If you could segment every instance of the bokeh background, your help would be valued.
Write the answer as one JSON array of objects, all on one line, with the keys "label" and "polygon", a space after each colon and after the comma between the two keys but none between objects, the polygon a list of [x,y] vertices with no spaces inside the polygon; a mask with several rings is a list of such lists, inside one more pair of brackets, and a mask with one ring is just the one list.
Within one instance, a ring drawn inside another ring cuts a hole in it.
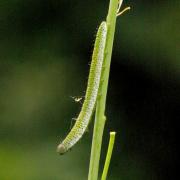
[{"label": "bokeh background", "polygon": [[[56,146],[65,136],[70,129],[72,120],[79,112],[81,104],[74,101],[70,96],[83,96],[85,92],[94,39],[98,25],[106,18],[109,0],[88,0],[84,1],[62,0],[0,0],[0,7],[0,180],[83,180],[87,179],[93,125],[89,126],[89,131],[80,142],[72,151],[63,156],[59,156],[56,152]],[[177,158],[176,141],[178,113],[180,105],[180,38],[179,33],[180,25],[179,0],[141,0],[131,1],[124,1],[123,7],[131,6],[132,10],[117,19],[117,24],[114,45],[110,78],[107,101],[107,115],[108,119],[105,129],[102,151],[101,170],[103,165],[107,148],[110,130],[114,130],[118,133],[108,177],[109,180],[156,180],[175,179],[175,163]]]}]

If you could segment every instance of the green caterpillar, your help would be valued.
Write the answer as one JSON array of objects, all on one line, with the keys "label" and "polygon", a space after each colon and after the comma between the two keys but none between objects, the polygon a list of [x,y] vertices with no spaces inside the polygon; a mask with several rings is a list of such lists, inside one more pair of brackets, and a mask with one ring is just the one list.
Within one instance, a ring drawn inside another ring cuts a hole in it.
[{"label": "green caterpillar", "polygon": [[82,106],[82,108],[76,121],[76,122],[71,130],[64,140],[58,145],[57,150],[58,153],[63,154],[69,150],[72,146],[77,143],[82,136],[86,130],[94,110],[98,94],[98,90],[100,85],[101,74],[103,66],[104,54],[106,41],[107,31],[107,24],[104,20],[100,25],[98,30],[97,33],[93,52],[92,59],[89,76],[87,88],[84,102]]}]

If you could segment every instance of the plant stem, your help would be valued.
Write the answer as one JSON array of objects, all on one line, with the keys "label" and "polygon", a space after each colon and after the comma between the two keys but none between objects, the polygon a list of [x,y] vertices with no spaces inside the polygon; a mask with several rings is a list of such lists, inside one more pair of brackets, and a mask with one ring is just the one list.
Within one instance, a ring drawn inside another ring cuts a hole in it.
[{"label": "plant stem", "polygon": [[102,175],[101,180],[106,180],[107,175],[110,163],[111,158],[114,145],[115,137],[116,132],[110,132],[110,138],[109,142],[108,149],[107,153],[104,167]]},{"label": "plant stem", "polygon": [[[119,0],[110,0],[109,9],[106,21],[107,25],[107,37],[105,51],[104,62],[103,67],[104,65],[104,71],[102,72],[101,81],[102,79],[101,84],[99,89],[99,93],[100,95],[97,101],[96,110],[95,121],[93,133],[93,138],[91,152],[90,165],[89,169],[88,180],[97,180],[98,178],[99,163],[101,150],[102,138],[106,119],[105,115],[106,99],[108,84],[110,68],[111,59],[113,44],[114,36],[116,21],[117,8],[118,6]],[[123,1],[121,0],[120,4]]]}]

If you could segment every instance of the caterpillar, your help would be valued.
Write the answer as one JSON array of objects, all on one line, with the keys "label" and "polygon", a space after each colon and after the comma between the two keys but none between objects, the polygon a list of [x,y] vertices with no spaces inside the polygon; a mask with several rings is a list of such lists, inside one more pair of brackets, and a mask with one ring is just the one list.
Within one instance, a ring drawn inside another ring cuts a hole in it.
[{"label": "caterpillar", "polygon": [[95,41],[93,53],[92,58],[87,86],[85,97],[81,110],[75,123],[73,127],[69,133],[63,141],[59,144],[57,148],[57,152],[60,154],[63,154],[73,147],[79,140],[83,135],[86,130],[89,123],[95,107],[97,98],[98,96],[98,91],[100,84],[101,75],[103,67],[104,54],[106,41],[107,31],[107,24],[104,20],[100,25],[98,29]]}]

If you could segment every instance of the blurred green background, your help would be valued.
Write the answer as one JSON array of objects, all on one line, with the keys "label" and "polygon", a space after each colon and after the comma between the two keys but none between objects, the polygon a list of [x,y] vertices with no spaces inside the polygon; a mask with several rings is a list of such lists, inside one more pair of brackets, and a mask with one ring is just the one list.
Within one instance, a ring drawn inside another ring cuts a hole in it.
[{"label": "blurred green background", "polygon": [[[72,118],[76,117],[82,104],[75,103],[71,96],[83,96],[85,91],[94,40],[97,28],[101,21],[106,18],[109,0],[88,0],[84,1],[62,0],[0,0],[0,7],[0,180],[87,180],[93,124],[84,137],[72,151],[63,156],[59,156],[56,152],[56,146],[65,136],[70,129]],[[151,1],[145,0],[128,1],[124,1],[123,7],[131,6],[132,10],[117,19],[117,23],[113,53],[107,103],[107,115],[108,119],[104,135],[101,164],[103,165],[109,137],[108,132],[114,130],[118,133],[109,173],[109,180],[156,180],[175,179],[175,162],[177,158],[176,143],[177,123],[180,104],[180,38],[179,33],[180,25],[179,0],[155,0]]]}]

